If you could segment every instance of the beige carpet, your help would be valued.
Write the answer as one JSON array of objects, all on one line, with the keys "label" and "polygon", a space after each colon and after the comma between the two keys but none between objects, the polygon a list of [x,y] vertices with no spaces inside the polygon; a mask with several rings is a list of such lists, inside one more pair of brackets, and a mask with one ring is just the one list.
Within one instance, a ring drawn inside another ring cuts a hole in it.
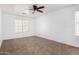
[{"label": "beige carpet", "polygon": [[0,54],[5,55],[68,55],[75,54],[79,54],[79,48],[74,47],[67,45],[63,44],[50,40],[35,36],[30,36],[32,37],[16,38],[18,39],[5,40],[3,41],[2,46],[0,50],[1,53]]}]

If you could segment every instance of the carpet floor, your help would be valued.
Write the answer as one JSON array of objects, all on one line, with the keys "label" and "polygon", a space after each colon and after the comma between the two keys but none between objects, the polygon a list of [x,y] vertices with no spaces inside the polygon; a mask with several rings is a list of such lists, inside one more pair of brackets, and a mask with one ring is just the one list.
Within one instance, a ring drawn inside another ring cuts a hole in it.
[{"label": "carpet floor", "polygon": [[78,55],[79,53],[79,48],[78,48],[64,44],[60,43],[50,40],[36,36],[31,36],[29,37],[19,38],[8,40],[4,40],[0,49],[0,55]]}]

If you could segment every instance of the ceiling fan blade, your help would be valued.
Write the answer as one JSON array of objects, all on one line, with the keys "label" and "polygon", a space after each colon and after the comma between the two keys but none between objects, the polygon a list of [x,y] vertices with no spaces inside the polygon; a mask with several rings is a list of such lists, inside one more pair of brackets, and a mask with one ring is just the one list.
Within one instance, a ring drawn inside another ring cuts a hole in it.
[{"label": "ceiling fan blade", "polygon": [[37,11],[43,13],[43,11],[37,9]]},{"label": "ceiling fan blade", "polygon": [[30,10],[34,10],[32,9],[27,9]]},{"label": "ceiling fan blade", "polygon": [[43,6],[39,7],[36,9],[41,9],[45,7]]}]

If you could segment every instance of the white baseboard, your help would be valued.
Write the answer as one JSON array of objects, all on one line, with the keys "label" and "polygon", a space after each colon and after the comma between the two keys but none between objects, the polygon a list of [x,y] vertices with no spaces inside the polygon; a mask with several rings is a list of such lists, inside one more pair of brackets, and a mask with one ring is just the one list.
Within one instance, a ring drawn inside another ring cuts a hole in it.
[{"label": "white baseboard", "polygon": [[34,34],[27,34],[29,35],[25,34],[18,34],[20,35],[16,34],[14,35],[9,35],[1,37],[0,38],[0,48],[1,48],[3,40],[7,40],[12,39],[24,37],[34,36]]},{"label": "white baseboard", "polygon": [[33,36],[35,34],[27,34],[29,35],[25,34],[16,34],[14,35],[10,35],[4,36],[3,35],[2,40],[6,40],[18,38],[24,37]]},{"label": "white baseboard", "polygon": [[9,35],[2,38],[2,40],[1,39],[0,42],[0,46],[1,48],[2,41],[3,40],[5,40],[17,38],[24,37],[33,36],[37,36],[51,40],[65,44],[72,46],[77,47],[79,48],[79,45],[74,43],[77,43],[75,42],[71,42],[70,40],[70,42],[59,40],[58,40],[55,38],[51,36],[49,36],[38,34],[27,34],[29,35],[23,34],[25,35]]},{"label": "white baseboard", "polygon": [[72,43],[71,41],[69,42],[57,40],[53,37],[48,36],[39,34],[35,34],[38,36],[44,38],[55,41],[61,43],[69,45],[75,47],[79,48],[79,44],[75,44],[75,42]]}]

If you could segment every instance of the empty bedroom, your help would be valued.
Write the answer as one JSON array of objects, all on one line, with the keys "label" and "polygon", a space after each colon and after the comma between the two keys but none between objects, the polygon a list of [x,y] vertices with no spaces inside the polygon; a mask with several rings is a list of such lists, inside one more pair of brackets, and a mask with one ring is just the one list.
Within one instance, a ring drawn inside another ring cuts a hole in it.
[{"label": "empty bedroom", "polygon": [[79,4],[0,4],[0,55],[78,55],[79,53]]}]

